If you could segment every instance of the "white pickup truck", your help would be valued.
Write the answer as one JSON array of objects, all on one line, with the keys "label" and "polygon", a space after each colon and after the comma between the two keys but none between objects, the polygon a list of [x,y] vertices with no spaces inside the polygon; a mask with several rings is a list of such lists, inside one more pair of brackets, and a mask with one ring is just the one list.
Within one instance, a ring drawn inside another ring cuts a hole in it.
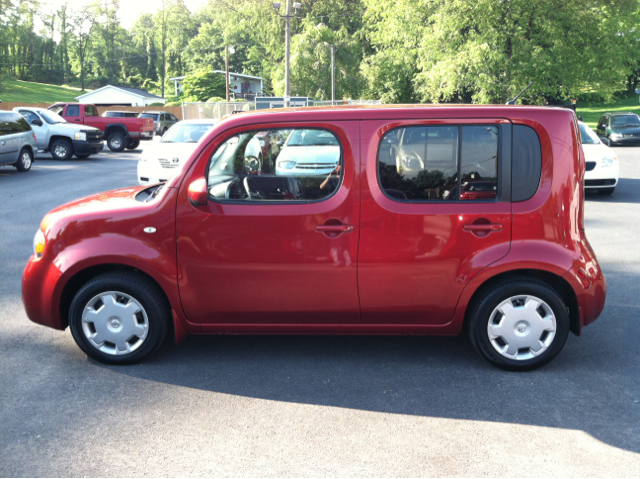
[{"label": "white pickup truck", "polygon": [[105,147],[102,138],[102,131],[93,127],[68,123],[65,119],[53,112],[43,108],[25,107],[17,107],[12,110],[23,116],[31,126],[36,136],[36,149],[48,152],[57,160],[68,160],[73,155],[82,159],[86,158],[101,151]]}]

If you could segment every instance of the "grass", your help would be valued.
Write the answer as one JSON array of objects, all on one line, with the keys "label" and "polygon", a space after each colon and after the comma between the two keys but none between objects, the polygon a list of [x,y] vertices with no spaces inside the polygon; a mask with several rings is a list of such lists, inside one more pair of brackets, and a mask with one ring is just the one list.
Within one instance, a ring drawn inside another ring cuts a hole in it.
[{"label": "grass", "polygon": [[76,97],[83,93],[81,89],[67,86],[61,86],[16,80],[7,80],[2,82],[2,87],[0,93],[0,99],[4,102],[44,103],[54,103],[59,101],[68,102],[76,102]]},{"label": "grass", "polygon": [[615,100],[610,103],[578,103],[576,114],[583,117],[584,122],[588,124],[591,128],[595,130],[598,122],[603,113],[619,111],[636,113],[640,116],[640,104],[638,96],[634,94],[626,98]]}]

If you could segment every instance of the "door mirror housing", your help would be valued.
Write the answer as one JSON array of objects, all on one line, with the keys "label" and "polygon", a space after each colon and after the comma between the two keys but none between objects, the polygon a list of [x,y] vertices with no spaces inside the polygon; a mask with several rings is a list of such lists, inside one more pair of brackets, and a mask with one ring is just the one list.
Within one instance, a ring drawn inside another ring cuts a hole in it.
[{"label": "door mirror housing", "polygon": [[190,202],[194,206],[205,206],[208,202],[208,195],[206,178],[202,177],[197,179],[190,183],[188,190],[188,194]]},{"label": "door mirror housing", "polygon": [[39,119],[33,119],[31,122],[32,125],[38,126],[42,126],[43,124],[43,122]]}]

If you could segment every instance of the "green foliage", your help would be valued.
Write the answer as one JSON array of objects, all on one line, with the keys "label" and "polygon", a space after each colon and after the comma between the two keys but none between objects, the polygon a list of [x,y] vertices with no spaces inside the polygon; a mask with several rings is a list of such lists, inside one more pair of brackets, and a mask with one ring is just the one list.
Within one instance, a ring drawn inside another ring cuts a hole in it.
[{"label": "green foliage", "polygon": [[207,70],[200,70],[187,76],[183,83],[184,95],[196,99],[191,101],[203,102],[214,96],[221,96],[226,94],[226,85],[224,76],[219,74],[215,74]]},{"label": "green foliage", "polygon": [[597,102],[591,103],[579,101],[576,114],[582,116],[585,123],[595,129],[598,121],[602,115],[607,112],[632,112],[640,115],[640,104],[638,95],[633,93],[624,95],[615,100],[607,102]]},{"label": "green foliage", "polygon": [[211,103],[218,102],[226,102],[226,99],[218,96],[214,96],[206,100],[206,102],[213,102]]},{"label": "green foliage", "polygon": [[53,103],[58,101],[75,102],[75,97],[81,95],[82,91],[78,88],[30,82],[5,78],[3,81],[3,88],[0,94],[0,99],[4,102],[46,103]]},{"label": "green foliage", "polygon": [[163,105],[165,106],[181,106],[182,104],[182,102],[180,101],[171,101],[173,102],[168,102]]}]

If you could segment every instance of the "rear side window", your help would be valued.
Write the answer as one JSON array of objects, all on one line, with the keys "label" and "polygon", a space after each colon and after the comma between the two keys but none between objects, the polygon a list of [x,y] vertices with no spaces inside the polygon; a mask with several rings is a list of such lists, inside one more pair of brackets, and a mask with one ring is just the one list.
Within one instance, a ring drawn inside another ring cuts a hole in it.
[{"label": "rear side window", "polygon": [[512,156],[512,201],[516,202],[528,200],[534,195],[539,186],[541,175],[541,168],[542,164],[540,140],[536,132],[531,127],[520,125],[514,125],[513,129]]},{"label": "rear side window", "polygon": [[9,135],[17,133],[21,133],[27,131],[31,131],[31,128],[27,121],[20,115],[16,113],[9,113],[0,116],[0,136]]},{"label": "rear side window", "polygon": [[219,146],[212,155],[208,169],[208,188],[210,197],[217,201],[285,203],[319,201],[327,198],[337,192],[342,180],[342,148],[336,136],[328,130],[302,129],[276,129],[245,132],[231,137]]},{"label": "rear side window", "polygon": [[78,105],[68,105],[66,109],[66,116],[74,117],[78,117],[80,112],[79,107]]},{"label": "rear side window", "polygon": [[463,126],[451,126],[414,126],[392,130],[386,133],[381,140],[378,151],[378,172],[380,186],[386,195],[396,200],[416,202],[433,201],[463,201],[496,200],[498,192],[498,165],[499,127],[491,125]]}]

